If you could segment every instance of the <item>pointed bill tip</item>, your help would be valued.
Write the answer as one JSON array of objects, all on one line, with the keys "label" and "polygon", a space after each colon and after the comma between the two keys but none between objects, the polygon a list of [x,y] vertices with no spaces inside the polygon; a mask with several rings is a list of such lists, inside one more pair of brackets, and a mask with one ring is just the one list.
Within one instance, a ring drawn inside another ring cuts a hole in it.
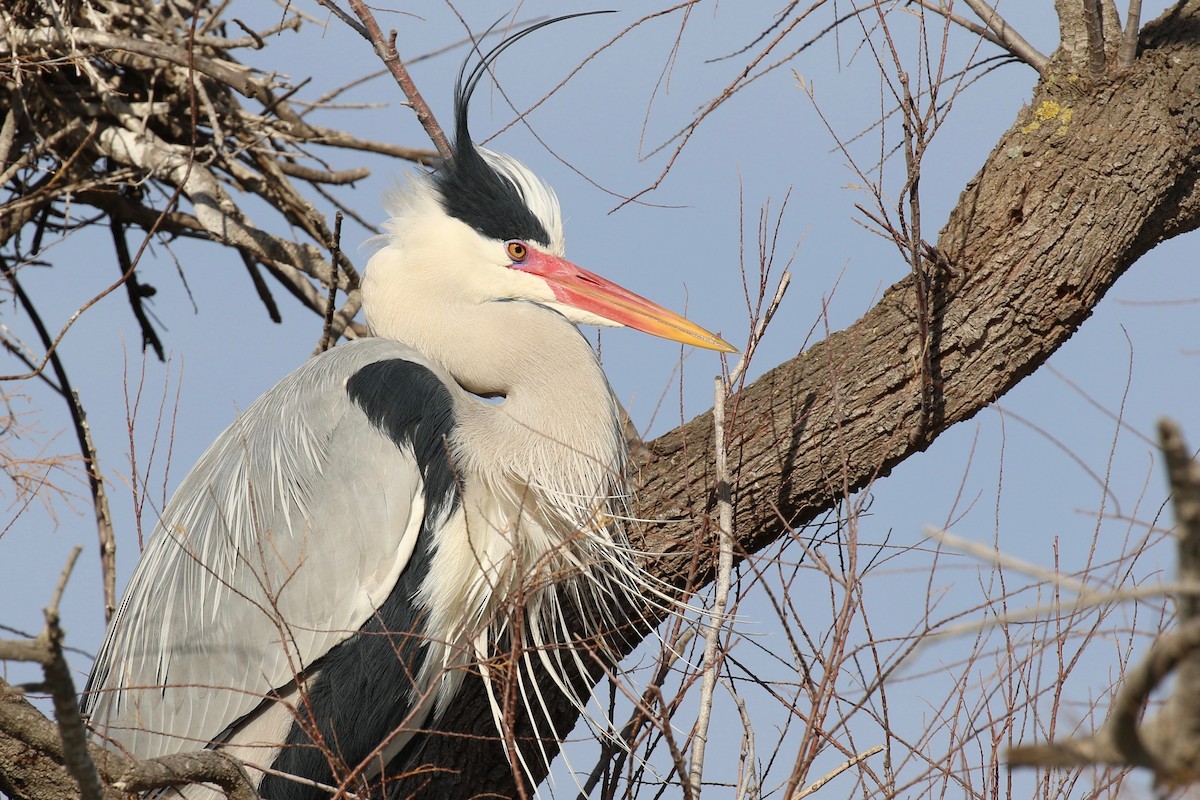
[{"label": "pointed bill tip", "polygon": [[657,315],[644,317],[632,323],[625,323],[642,331],[670,340],[722,353],[733,354],[740,352],[720,337],[680,316],[667,312],[669,316]]}]

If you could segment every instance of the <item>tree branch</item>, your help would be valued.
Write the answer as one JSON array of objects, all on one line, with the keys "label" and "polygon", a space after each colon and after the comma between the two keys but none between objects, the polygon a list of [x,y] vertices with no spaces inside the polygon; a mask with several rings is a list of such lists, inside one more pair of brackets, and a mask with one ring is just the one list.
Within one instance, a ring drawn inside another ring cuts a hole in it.
[{"label": "tree branch", "polygon": [[1125,69],[1131,67],[1136,59],[1138,48],[1140,30],[1141,0],[1129,0],[1125,24],[1118,53],[1118,67]]},{"label": "tree branch", "polygon": [[1034,47],[1014,28],[985,0],[965,0],[966,4],[988,27],[995,35],[1004,48],[1022,61],[1033,67],[1039,74],[1043,74],[1050,60]]},{"label": "tree branch", "polygon": [[[930,324],[938,333],[932,357],[939,370],[937,425],[923,427],[920,374],[912,366],[921,346],[911,276],[893,286],[861,320],[769,372],[737,395],[738,425],[728,433],[738,551],[754,552],[809,522],[927,446],[948,427],[972,417],[1045,362],[1076,331],[1116,280],[1145,252],[1162,240],[1164,222],[1179,218],[1181,198],[1192,196],[1200,160],[1190,143],[1200,139],[1200,50],[1186,22],[1165,18],[1146,30],[1163,56],[1152,65],[1136,64],[1137,78],[1084,101],[1074,92],[1058,96],[1047,86],[1018,117],[961,196],[934,248],[955,276],[931,297]],[[716,552],[716,525],[710,517],[716,484],[712,463],[713,419],[709,412],[654,441],[633,466],[642,481],[634,516],[661,521],[645,525],[638,541],[651,574],[680,586],[701,586],[712,578],[712,563],[693,571],[696,550]],[[501,794],[513,792],[502,750],[458,752],[462,737],[487,738],[490,721],[470,709],[485,706],[481,687],[473,686],[426,743],[423,760],[446,771],[430,779],[440,796],[458,797],[484,782]],[[1043,100],[1071,108],[1069,118],[1032,126]],[[564,705],[554,729],[569,729],[576,712]],[[1096,226],[1096,208],[1115,224]],[[1089,131],[1109,131],[1101,147]],[[1118,174],[1104,165],[1127,164]],[[645,609],[627,611],[634,620]]]},{"label": "tree branch", "polygon": [[[1194,722],[1200,694],[1200,597],[1194,592],[1180,592],[1177,598],[1179,629],[1158,639],[1136,667],[1126,672],[1113,700],[1111,713],[1105,725],[1094,735],[1015,748],[1008,755],[1012,766],[1076,766],[1090,763],[1151,768],[1159,787],[1191,783],[1200,779],[1200,732]],[[1177,524],[1180,582],[1185,587],[1200,587],[1200,466],[1192,459],[1177,424],[1165,419],[1159,422],[1159,442],[1164,455]],[[1159,713],[1143,725],[1139,724],[1151,693],[1174,671],[1178,671],[1175,687]]]},{"label": "tree branch", "polygon": [[[395,47],[396,32],[392,31],[386,39],[367,4],[362,0],[349,0],[351,7],[363,24],[354,28],[365,37],[394,78],[404,94],[422,126],[442,157],[448,159],[453,154],[450,142],[409,74]],[[317,0],[325,5],[324,0]]]}]

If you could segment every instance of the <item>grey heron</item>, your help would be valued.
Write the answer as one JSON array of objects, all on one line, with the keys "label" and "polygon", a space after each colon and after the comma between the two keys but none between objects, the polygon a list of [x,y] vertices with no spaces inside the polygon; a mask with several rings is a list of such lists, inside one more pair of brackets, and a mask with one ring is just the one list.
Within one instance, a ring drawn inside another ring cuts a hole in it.
[{"label": "grey heron", "polygon": [[[492,60],[527,29],[494,48],[456,82],[454,155],[431,174],[416,174],[390,201],[386,240],[369,263],[361,292],[371,338],[346,343],[308,361],[256,401],[217,439],[180,484],[144,550],[96,661],[85,695],[85,712],[96,735],[140,758],[214,747],[271,770],[255,775],[264,798],[327,797],[281,773],[337,786],[356,767],[371,778],[420,739],[459,693],[466,669],[484,670],[502,641],[514,641],[561,677],[574,657],[562,654],[568,602],[601,625],[615,593],[642,591],[646,583],[621,530],[628,497],[625,446],[616,404],[595,353],[575,325],[625,326],[691,345],[732,353],[726,342],[682,317],[565,260],[560,207],[554,192],[517,160],[473,145],[468,128],[468,102]],[[570,691],[561,678],[556,686],[521,689],[532,713],[547,691]]]}]

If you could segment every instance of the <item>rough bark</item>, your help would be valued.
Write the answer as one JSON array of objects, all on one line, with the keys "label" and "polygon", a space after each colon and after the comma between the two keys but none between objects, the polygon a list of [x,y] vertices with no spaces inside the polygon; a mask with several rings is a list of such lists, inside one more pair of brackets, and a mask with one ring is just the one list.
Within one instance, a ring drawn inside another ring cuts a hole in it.
[{"label": "rough bark", "polygon": [[[1073,58],[1053,60],[1035,93],[962,194],[937,242],[930,337],[935,392],[932,405],[922,406],[921,347],[912,279],[900,280],[861,320],[766,374],[731,401],[727,426],[734,477],[735,531],[744,552],[754,552],[829,510],[840,500],[924,449],[946,428],[973,416],[1045,362],[1082,324],[1115,281],[1145,252],[1165,239],[1193,230],[1200,218],[1200,13],[1200,2],[1183,3],[1144,30],[1141,55],[1131,69],[1093,76],[1073,68]],[[704,585],[712,570],[702,554],[715,551],[708,515],[713,495],[711,415],[703,415],[651,443],[636,465],[642,486],[636,516],[662,520],[642,532],[645,551],[664,553],[649,565],[654,573],[680,587]],[[494,739],[493,723],[478,682],[441,723],[419,759],[438,767],[406,787],[438,797],[513,797],[519,792],[502,747],[483,744]],[[33,753],[23,759],[4,758],[0,787],[25,770],[46,769],[50,754]],[[577,713],[565,703],[556,711],[559,730],[570,729]]]}]

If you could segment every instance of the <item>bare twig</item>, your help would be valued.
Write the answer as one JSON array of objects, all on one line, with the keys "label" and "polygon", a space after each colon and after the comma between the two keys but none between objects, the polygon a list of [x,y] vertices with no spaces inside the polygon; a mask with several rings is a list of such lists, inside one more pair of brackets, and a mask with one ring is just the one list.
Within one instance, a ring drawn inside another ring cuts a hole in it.
[{"label": "bare twig", "polygon": [[333,235],[330,245],[330,262],[332,271],[325,311],[322,335],[315,352],[320,353],[325,351],[331,347],[336,339],[333,333],[333,325],[335,314],[338,280],[337,276],[339,263],[341,258],[341,235],[343,219],[343,215],[339,210],[335,215],[335,222]]},{"label": "bare twig", "polygon": [[1011,54],[1003,40],[988,28],[953,12],[952,10],[939,0],[910,0],[922,8],[937,14],[975,35],[980,37],[1005,50]]},{"label": "bare twig", "polygon": [[999,38],[1004,47],[1012,54],[1032,67],[1040,74],[1044,73],[1049,63],[1049,59],[1035,48],[1014,28],[985,0],[963,0]]},{"label": "bare twig", "polygon": [[[726,617],[733,570],[733,511],[732,496],[733,478],[729,467],[725,428],[726,424],[725,399],[736,386],[780,304],[790,282],[791,273],[785,270],[766,309],[760,314],[744,353],[727,377],[717,376],[714,380],[714,434],[718,521],[718,560],[713,603],[708,612],[709,620],[706,626],[699,708],[693,736],[691,759],[685,780],[689,782],[692,797],[698,799],[701,794],[704,757],[714,692],[721,668],[720,634],[728,621]],[[764,279],[768,255],[760,241]],[[765,237],[765,222],[760,224],[760,239]]]},{"label": "bare twig", "polygon": [[109,504],[99,464],[98,452],[91,434],[91,428],[77,391],[70,390],[70,402],[74,410],[73,418],[78,419],[90,487],[93,493],[94,509],[97,519],[104,602],[105,624],[109,623],[116,609],[116,542]]},{"label": "bare twig", "polygon": [[67,404],[81,454],[84,460],[95,514],[100,547],[102,577],[105,599],[105,618],[106,624],[116,607],[115,574],[115,537],[110,509],[96,450],[86,418],[86,413],[78,394],[73,388],[55,347],[58,341],[52,341],[36,307],[25,292],[14,270],[5,261],[0,267],[38,334],[46,353],[43,363],[49,362],[56,376],[60,393]]},{"label": "bare twig", "polygon": [[142,285],[138,279],[125,237],[126,224],[118,213],[110,215],[109,226],[117,259],[118,272],[124,277],[128,302],[142,332],[143,349],[148,346],[152,348],[160,362],[164,361],[165,357],[163,344],[153,326],[145,309],[144,300],[154,293],[152,288]]},{"label": "bare twig", "polygon": [[1118,67],[1126,69],[1132,67],[1136,60],[1139,42],[1140,28],[1141,0],[1129,0],[1125,26],[1121,37],[1121,41],[1118,52]]},{"label": "bare twig", "polygon": [[708,612],[703,659],[701,691],[688,772],[685,778],[690,784],[692,799],[700,800],[702,786],[703,766],[714,692],[720,670],[720,635],[727,622],[726,614],[733,570],[732,493],[732,480],[729,469],[725,435],[725,398],[729,390],[723,376],[714,378],[714,428],[719,536],[718,559],[713,603]]},{"label": "bare twig", "polygon": [[[632,750],[635,733],[644,721],[648,720],[657,699],[661,699],[661,686],[680,658],[695,634],[695,628],[690,626],[682,629],[677,637],[666,646],[654,675],[619,734],[602,743],[602,750],[597,762],[579,794],[578,800],[586,800],[606,773],[619,774],[626,758]],[[629,744],[629,750],[617,747],[616,742],[623,742]]]},{"label": "bare twig", "polygon": [[[449,141],[408,72],[395,47],[396,31],[392,30],[386,39],[367,3],[362,0],[349,0],[350,5],[362,23],[362,28],[354,28],[369,41],[378,56],[392,74],[414,111],[418,120],[443,158],[451,158],[452,150]],[[318,0],[323,6],[330,7],[335,4]]]},{"label": "bare twig", "polygon": [[746,798],[755,798],[759,796],[759,784],[755,765],[757,758],[755,743],[754,726],[745,702],[730,680],[722,680],[723,684],[735,705],[742,723],[742,744],[740,756],[740,774],[734,800],[746,800]]},{"label": "bare twig", "polygon": [[814,794],[838,776],[870,757],[884,750],[884,745],[876,745],[858,754],[839,765],[833,770],[818,780],[793,795],[791,800],[801,800]]},{"label": "bare twig", "polygon": [[738,362],[730,373],[728,384],[732,387],[736,387],[766,330],[778,309],[790,284],[792,276],[790,271],[784,271],[781,275],[774,294],[765,311],[760,318],[753,332],[743,357]]}]

